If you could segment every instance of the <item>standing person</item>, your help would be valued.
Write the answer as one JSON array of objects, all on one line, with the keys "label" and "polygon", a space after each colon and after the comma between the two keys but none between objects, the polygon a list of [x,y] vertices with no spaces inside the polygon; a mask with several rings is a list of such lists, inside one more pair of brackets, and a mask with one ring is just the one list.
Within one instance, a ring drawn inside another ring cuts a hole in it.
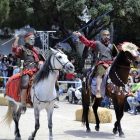
[{"label": "standing person", "polygon": [[35,46],[34,48],[35,38],[35,37],[33,33],[27,33],[24,37],[24,39],[25,45],[23,45],[19,47],[18,44],[19,37],[16,34],[15,37],[15,41],[13,45],[12,46],[12,54],[13,52],[16,57],[20,58],[20,60],[24,60],[24,66],[23,64],[24,68],[23,73],[21,79],[21,99],[22,109],[21,113],[24,114],[26,110],[26,105],[27,91],[29,84],[30,79],[33,74],[37,72],[39,68],[38,66],[42,64],[43,64],[42,58],[39,54],[38,50]]},{"label": "standing person", "polygon": [[13,74],[14,66],[18,65],[17,64],[15,60],[14,61],[14,56],[12,56],[8,59],[10,60],[10,64],[6,66],[8,66],[8,77],[11,77]]},{"label": "standing person", "polygon": [[[8,66],[7,66],[9,63],[6,55],[5,54],[2,60],[2,71],[3,77],[7,77],[8,75]],[[4,87],[6,87],[7,79],[8,78],[4,78]]]},{"label": "standing person", "polygon": [[[74,81],[74,75],[77,73],[71,74],[66,73],[66,80],[69,81]],[[69,88],[70,87],[72,86],[75,87],[75,84],[73,83],[68,83],[67,86],[67,91]],[[75,60],[72,56],[70,59],[70,61],[73,65],[75,61]]]},{"label": "standing person", "polygon": [[111,57],[116,55],[116,53],[117,53],[112,44],[110,44],[110,32],[108,30],[104,30],[101,35],[101,42],[99,41],[90,41],[85,38],[80,32],[73,32],[73,34],[79,36],[79,40],[84,44],[85,44],[86,47],[90,47],[90,48],[94,49],[94,51],[98,54],[100,51],[100,59],[96,66],[97,70],[97,91],[96,98],[101,98],[101,96],[100,87],[102,82],[102,78],[104,75],[105,71],[113,62],[113,57]]}]

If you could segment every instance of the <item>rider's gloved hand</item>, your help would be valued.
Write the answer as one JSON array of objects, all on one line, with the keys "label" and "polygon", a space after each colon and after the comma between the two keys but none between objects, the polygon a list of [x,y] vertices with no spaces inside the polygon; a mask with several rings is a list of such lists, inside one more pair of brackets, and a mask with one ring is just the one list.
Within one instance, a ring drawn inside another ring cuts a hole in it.
[{"label": "rider's gloved hand", "polygon": [[73,34],[79,36],[81,36],[81,33],[77,31],[74,31]]}]

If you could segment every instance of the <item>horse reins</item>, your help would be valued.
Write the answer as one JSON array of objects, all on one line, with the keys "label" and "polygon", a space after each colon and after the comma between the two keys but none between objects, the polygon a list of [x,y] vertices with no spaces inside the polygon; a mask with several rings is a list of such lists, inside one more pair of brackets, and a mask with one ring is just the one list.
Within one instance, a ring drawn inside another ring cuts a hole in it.
[{"label": "horse reins", "polygon": [[[54,59],[55,57],[62,66],[63,66],[62,71],[64,69],[67,63],[69,63],[69,61],[64,64],[62,64],[60,60],[56,57],[57,52],[58,53],[57,51],[54,55],[53,60],[53,65],[54,63]],[[54,65],[54,69],[49,69],[52,70],[59,70],[61,69],[56,69]]]}]

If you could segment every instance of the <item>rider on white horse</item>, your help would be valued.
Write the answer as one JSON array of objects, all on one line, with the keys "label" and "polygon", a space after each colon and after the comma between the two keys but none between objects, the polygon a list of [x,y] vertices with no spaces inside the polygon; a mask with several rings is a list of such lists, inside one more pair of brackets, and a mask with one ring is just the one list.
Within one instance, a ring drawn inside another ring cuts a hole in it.
[{"label": "rider on white horse", "polygon": [[97,70],[97,91],[96,98],[101,98],[101,94],[100,89],[102,81],[102,77],[104,76],[106,68],[108,68],[113,62],[113,57],[111,57],[116,55],[116,51],[113,46],[114,45],[110,44],[110,32],[108,30],[104,30],[101,35],[101,42],[99,41],[90,41],[85,38],[80,32],[73,32],[73,34],[79,36],[79,40],[84,44],[85,44],[86,47],[90,47],[90,48],[94,49],[95,52],[97,52],[97,55],[100,51],[100,55],[99,59],[100,59],[96,66]]},{"label": "rider on white horse", "polygon": [[18,44],[19,37],[16,34],[15,37],[15,41],[13,45],[12,46],[12,53],[14,53],[14,55],[22,60],[24,60],[24,69],[21,80],[21,98],[22,110],[22,114],[24,114],[26,110],[26,102],[28,86],[29,86],[30,76],[34,74],[34,73],[38,71],[38,65],[44,64],[43,63],[43,61],[39,54],[38,50],[34,46],[35,41],[35,37],[33,33],[27,33],[24,37],[25,45],[19,47]]}]

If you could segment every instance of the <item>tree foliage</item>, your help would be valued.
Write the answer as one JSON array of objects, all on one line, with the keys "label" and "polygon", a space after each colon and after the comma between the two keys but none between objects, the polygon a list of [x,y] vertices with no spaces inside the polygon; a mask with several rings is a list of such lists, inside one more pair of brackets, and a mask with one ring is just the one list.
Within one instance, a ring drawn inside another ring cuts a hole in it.
[{"label": "tree foliage", "polygon": [[0,0],[0,25],[8,18],[9,10],[9,0]]},{"label": "tree foliage", "polygon": [[[54,25],[59,28],[59,35],[61,34],[62,35],[58,37],[62,40],[68,37],[72,34],[72,31],[78,30],[87,25],[91,22],[99,17],[108,11],[112,9],[114,9],[114,10],[89,26],[87,31],[87,28],[83,29],[83,32],[86,38],[90,40],[94,38],[101,30],[106,28],[112,26],[114,22],[119,23],[124,23],[123,25],[123,29],[125,32],[125,25],[132,25],[131,28],[139,30],[139,23],[138,25],[140,14],[140,0],[30,0],[28,1],[23,2],[25,3],[16,2],[12,4],[10,4],[10,12],[9,19],[2,25],[6,25],[12,28],[19,28],[24,26],[25,25],[29,24],[29,25],[37,30],[52,30],[52,25]],[[88,10],[86,14],[91,15],[91,19],[87,22],[79,18],[79,16],[83,16],[83,13],[82,13],[85,8],[86,5]],[[67,42],[71,45],[72,50],[77,51],[76,48],[74,41],[73,43],[73,38],[71,38],[66,41]],[[86,46],[83,53],[84,60],[87,56],[88,49]]]}]

